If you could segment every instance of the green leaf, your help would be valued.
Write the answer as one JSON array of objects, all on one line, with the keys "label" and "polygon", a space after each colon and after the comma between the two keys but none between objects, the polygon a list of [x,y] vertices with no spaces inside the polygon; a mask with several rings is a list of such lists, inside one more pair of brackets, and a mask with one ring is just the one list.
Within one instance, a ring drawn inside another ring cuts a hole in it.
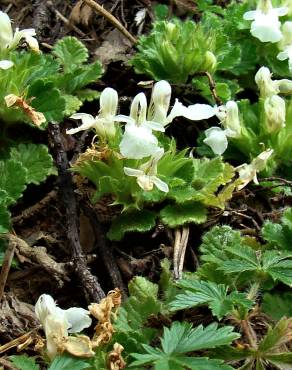
[{"label": "green leaf", "polygon": [[292,317],[292,307],[290,303],[291,303],[292,299],[292,292],[284,292],[282,293],[265,293],[263,296],[262,308],[263,312],[264,312],[275,320],[279,320],[280,319],[284,316],[288,317]]},{"label": "green leaf", "polygon": [[0,174],[1,172],[0,181],[0,203],[8,205],[13,204],[22,194],[25,189],[26,185],[26,171],[21,164],[21,163],[12,159],[0,162]]},{"label": "green leaf", "polygon": [[228,287],[222,284],[217,284],[212,282],[191,280],[182,279],[176,284],[183,289],[183,293],[177,294],[174,300],[169,304],[171,311],[173,311],[195,307],[199,305],[208,305],[214,315],[219,319],[221,319],[229,313],[232,312],[235,306],[240,306],[246,309],[250,309],[254,303],[247,299],[245,294],[234,291],[230,294],[228,294]]},{"label": "green leaf", "polygon": [[25,355],[12,355],[14,356],[10,356],[9,358],[16,367],[21,370],[39,370],[40,368],[38,364],[36,364],[35,360],[33,357],[29,357]]},{"label": "green leaf", "polygon": [[191,202],[180,203],[182,204],[169,205],[162,209],[160,213],[160,217],[162,222],[172,228],[183,225],[187,223],[197,223],[197,224],[205,222],[207,218],[207,214],[206,209],[201,203],[190,201]]},{"label": "green leaf", "polygon": [[147,279],[143,277],[139,276],[135,276],[131,281],[128,286],[129,292],[131,296],[135,296],[137,299],[142,301],[148,297],[152,297],[153,299],[157,299],[158,297],[158,285],[151,282]]},{"label": "green leaf", "polygon": [[68,116],[69,116],[77,112],[82,105],[82,101],[77,97],[73,95],[65,94],[62,95],[62,96],[65,100],[65,115]]},{"label": "green leaf", "polygon": [[69,72],[75,69],[79,65],[87,61],[88,57],[88,51],[86,47],[76,38],[71,36],[67,36],[58,41],[54,46],[53,52],[57,57],[60,61],[64,68],[64,72]]},{"label": "green leaf", "polygon": [[56,174],[56,171],[53,165],[53,158],[48,152],[47,146],[40,144],[31,144],[20,144],[16,147],[13,147],[10,151],[10,157],[14,160],[20,162],[22,166],[26,171],[26,183],[28,184],[32,183],[37,185],[44,181],[48,176],[52,174]]},{"label": "green leaf", "polygon": [[273,223],[269,221],[265,222],[262,229],[262,234],[264,238],[271,246],[278,247],[283,250],[288,250],[292,251],[291,241],[292,239],[292,208],[288,208],[283,214],[282,218],[281,223]]},{"label": "green leaf", "polygon": [[[185,353],[209,348],[213,348],[229,344],[235,339],[239,338],[239,334],[233,332],[233,328],[228,326],[220,328],[219,329],[216,323],[211,324],[205,328],[201,325],[195,328],[193,328],[191,324],[186,322],[176,322],[178,321],[172,323],[171,327],[169,328],[164,327],[163,335],[161,341],[162,350],[145,345],[143,346],[145,354],[132,353],[131,355],[137,360],[130,365],[133,366],[148,364],[155,364],[155,368],[168,369],[173,369],[169,365],[173,362],[181,365],[186,365],[185,360],[181,355]],[[192,359],[190,356],[186,361],[190,364],[192,363]],[[221,362],[217,362],[218,365]],[[184,367],[180,367],[182,370]]]},{"label": "green leaf", "polygon": [[78,370],[87,369],[91,367],[89,363],[84,360],[78,359],[74,357],[72,357],[68,355],[62,355],[55,357],[55,358],[49,367],[48,370]]},{"label": "green leaf", "polygon": [[156,213],[146,210],[135,210],[131,211],[125,212],[115,218],[112,223],[107,235],[110,240],[121,240],[126,232],[145,232],[151,230],[155,225]]},{"label": "green leaf", "polygon": [[264,352],[270,352],[274,349],[277,353],[277,347],[279,347],[287,342],[287,344],[290,340],[292,319],[291,318],[289,319],[283,318],[272,328],[270,327],[267,334],[266,335],[259,344],[259,351]]},{"label": "green leaf", "polygon": [[10,226],[10,214],[7,209],[4,205],[0,203],[0,234],[9,232]]},{"label": "green leaf", "polygon": [[57,122],[61,122],[64,117],[65,105],[65,99],[61,95],[59,89],[55,88],[53,82],[47,82],[42,80],[38,80],[29,86],[28,93],[28,97],[34,98],[31,103],[32,107],[38,111],[44,113],[45,117],[48,122],[56,121]]},{"label": "green leaf", "polygon": [[100,97],[100,92],[98,91],[93,90],[88,88],[80,90],[79,90],[74,93],[78,98],[81,102],[89,101],[90,102],[96,100]]}]

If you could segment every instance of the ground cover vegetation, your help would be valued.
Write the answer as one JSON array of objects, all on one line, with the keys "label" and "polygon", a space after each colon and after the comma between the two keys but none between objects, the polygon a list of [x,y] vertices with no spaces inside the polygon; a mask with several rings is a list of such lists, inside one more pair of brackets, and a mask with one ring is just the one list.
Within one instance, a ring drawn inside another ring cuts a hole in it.
[{"label": "ground cover vegetation", "polygon": [[292,3],[284,0],[235,1],[185,0],[166,2],[136,1],[96,2],[92,0],[43,2],[37,0],[23,8],[21,1],[0,3],[0,276],[0,365],[3,369],[36,370],[97,369],[213,370],[292,369],[292,205]]}]

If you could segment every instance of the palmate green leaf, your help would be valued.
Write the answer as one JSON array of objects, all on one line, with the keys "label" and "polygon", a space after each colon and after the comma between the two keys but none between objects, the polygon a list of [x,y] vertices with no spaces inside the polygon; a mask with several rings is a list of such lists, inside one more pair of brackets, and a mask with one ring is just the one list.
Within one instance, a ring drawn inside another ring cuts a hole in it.
[{"label": "palmate green leaf", "polygon": [[142,350],[142,344],[147,344],[153,339],[158,329],[150,328],[146,324],[150,316],[156,315],[161,312],[162,304],[158,299],[157,294],[158,290],[158,286],[152,283],[146,279],[141,277],[135,277],[133,281],[129,284],[129,289],[130,297],[127,299],[119,310],[117,317],[114,323],[115,332],[114,337],[114,341],[122,343],[125,349],[125,353],[130,354],[130,353]]},{"label": "palmate green leaf", "polygon": [[21,164],[21,163],[12,159],[8,159],[10,160],[0,161],[0,174],[1,172],[0,181],[0,202],[3,206],[4,203],[7,206],[14,203],[22,194],[26,187],[26,171]]},{"label": "palmate green leaf", "polygon": [[36,363],[35,358],[31,357],[29,357],[26,355],[12,355],[14,356],[10,356],[9,358],[14,365],[20,370],[39,370],[40,368],[38,364]]},{"label": "palmate green leaf", "polygon": [[[196,363],[195,359],[202,360],[202,363],[209,360],[205,358],[195,358],[192,363],[193,358],[191,357],[186,358],[183,354],[194,351],[205,349],[209,349],[229,344],[234,340],[238,338],[239,334],[233,332],[233,328],[228,326],[220,328],[219,329],[216,323],[211,324],[205,328],[201,325],[195,328],[193,328],[191,324],[186,322],[180,322],[174,321],[169,329],[164,327],[163,335],[161,341],[162,350],[145,345],[143,345],[144,350],[144,354],[134,353],[130,354],[136,359],[130,366],[135,366],[149,364],[154,364],[156,369],[171,369],[176,367],[169,367],[173,364],[181,366],[176,368],[182,369],[187,365],[191,365],[194,370]],[[220,362],[217,360],[218,369],[220,369]],[[210,360],[210,367],[212,364],[212,360]]]},{"label": "palmate green leaf", "polygon": [[106,236],[111,240],[121,240],[126,232],[145,232],[151,230],[155,226],[157,214],[154,212],[147,210],[135,210],[131,211],[127,211],[118,216],[113,220],[110,228]]},{"label": "palmate green leaf", "polygon": [[233,291],[228,295],[228,287],[224,285],[206,281],[186,280],[182,279],[176,284],[183,289],[183,293],[177,294],[174,299],[169,305],[171,311],[173,311],[195,307],[199,305],[208,305],[212,312],[219,320],[232,311],[236,307],[240,306],[245,309],[249,310],[252,306],[253,302],[246,298],[246,294]]},{"label": "palmate green leaf", "polygon": [[0,203],[0,234],[9,232],[10,226],[10,214],[5,205]]},{"label": "palmate green leaf", "polygon": [[80,359],[64,354],[56,357],[55,358],[49,367],[48,370],[75,370],[90,369],[91,365],[85,360]]},{"label": "palmate green leaf", "polygon": [[56,43],[53,48],[53,52],[57,57],[61,63],[63,67],[65,72],[69,72],[75,69],[79,65],[87,61],[88,57],[88,51],[86,47],[76,37],[68,36],[63,38]]},{"label": "palmate green leaf", "polygon": [[32,183],[37,185],[41,182],[45,180],[49,175],[56,174],[56,170],[53,165],[53,158],[48,152],[47,146],[40,144],[31,144],[20,144],[16,147],[11,148],[10,153],[10,157],[14,160],[20,162],[22,166],[26,171],[26,183],[28,184]]},{"label": "palmate green leaf", "polygon": [[199,224],[205,222],[207,218],[207,212],[205,207],[201,203],[197,202],[189,201],[181,204],[169,205],[164,208],[160,211],[160,218],[162,222],[172,228],[183,225],[187,223],[195,223]]},{"label": "palmate green leaf", "polygon": [[209,349],[229,344],[234,340],[241,336],[237,333],[233,332],[234,327],[226,326],[219,328],[217,323],[213,323],[204,328],[202,324],[194,329],[191,324],[186,322],[176,322],[178,321],[172,323],[171,328],[164,328],[164,332],[161,341],[163,351],[168,354],[173,353],[185,353],[205,349]]},{"label": "palmate green leaf", "polygon": [[270,316],[271,317],[275,320],[279,320],[280,319],[284,316],[288,317],[292,317],[292,304],[291,306],[292,298],[292,292],[284,292],[282,293],[266,293],[263,295],[263,299],[261,307],[262,307],[263,312]]},{"label": "palmate green leaf", "polygon": [[53,82],[46,81],[42,80],[37,80],[29,86],[28,93],[28,98],[34,98],[31,103],[31,106],[36,110],[44,114],[47,122],[53,122],[51,121],[61,122],[65,115],[65,100],[62,96],[59,90],[54,86]]}]

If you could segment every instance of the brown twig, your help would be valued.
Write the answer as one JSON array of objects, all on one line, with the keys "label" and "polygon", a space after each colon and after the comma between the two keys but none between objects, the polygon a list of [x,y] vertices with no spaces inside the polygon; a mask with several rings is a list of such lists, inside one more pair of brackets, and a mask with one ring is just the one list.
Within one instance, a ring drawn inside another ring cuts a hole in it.
[{"label": "brown twig", "polygon": [[175,230],[174,235],[175,233],[175,238],[173,250],[173,254],[174,274],[174,278],[177,279],[181,279],[182,277],[182,273],[185,255],[189,234],[189,227],[183,227],[182,230],[178,229]]},{"label": "brown twig", "polygon": [[84,0],[84,2],[92,8],[98,13],[104,17],[112,24],[127,38],[134,44],[138,43],[137,42],[137,40],[120,22],[120,21],[104,8],[96,2],[92,0]]},{"label": "brown twig", "polygon": [[3,358],[0,358],[0,364],[4,366],[4,368],[6,368],[8,370],[17,370],[17,368],[13,366],[13,364],[9,361]]},{"label": "brown twig", "polygon": [[213,78],[209,72],[205,71],[203,72],[199,72],[194,75],[205,76],[206,76],[208,80],[210,90],[213,97],[217,105],[222,105],[222,101],[221,100],[217,94],[216,88],[216,84]]},{"label": "brown twig", "polygon": [[248,320],[242,320],[241,323],[241,327],[248,340],[249,344],[250,344],[251,348],[256,349],[257,347],[257,338],[255,333],[250,324]]},{"label": "brown twig", "polygon": [[37,203],[34,205],[24,210],[21,214],[16,216],[12,218],[12,222],[15,223],[20,223],[25,220],[32,217],[34,215],[39,212],[49,203],[56,197],[57,193],[55,190],[52,190],[43,198]]},{"label": "brown twig", "polygon": [[120,289],[124,298],[126,297],[126,288],[123,282],[121,274],[116,261],[113,253],[112,246],[108,244],[105,236],[105,232],[102,226],[99,222],[94,211],[90,206],[82,205],[84,212],[91,221],[94,232],[96,241],[96,245],[98,252],[98,256],[100,256],[112,282],[112,288],[116,288],[116,287]]},{"label": "brown twig", "polygon": [[80,30],[77,26],[73,25],[67,18],[56,9],[51,1],[49,1],[48,0],[47,5],[50,9],[51,10],[56,14],[57,18],[58,18],[70,29],[74,30],[79,36],[84,37],[86,36],[86,34]]},{"label": "brown twig", "polygon": [[263,178],[259,179],[259,182],[265,182],[276,181],[281,182],[281,183],[286,185],[292,187],[292,181],[282,178],[278,177],[273,177],[275,176],[271,177]]},{"label": "brown twig", "polygon": [[56,279],[61,286],[63,285],[63,281],[69,281],[69,276],[68,278],[67,273],[64,268],[64,264],[55,262],[46,252],[46,248],[42,247],[31,247],[22,239],[14,235],[10,234],[6,234],[7,239],[9,240],[9,244],[13,244],[20,255],[32,260],[37,263],[41,266],[52,276]]},{"label": "brown twig", "polygon": [[[16,246],[16,245],[15,241],[9,240],[8,248],[6,250],[4,258],[2,265],[0,277],[0,301],[2,300],[6,283],[7,279],[10,269],[15,250]],[[7,234],[5,234],[5,238]]]},{"label": "brown twig", "polygon": [[60,198],[66,210],[67,230],[67,235],[71,251],[76,272],[81,282],[85,292],[86,297],[89,302],[98,302],[106,296],[100,285],[96,277],[92,275],[86,264],[86,260],[83,254],[79,238],[77,206],[73,188],[72,175],[69,171],[69,164],[68,160],[61,137],[60,128],[58,124],[49,124],[50,144],[55,153],[55,158],[59,173],[59,192]]}]

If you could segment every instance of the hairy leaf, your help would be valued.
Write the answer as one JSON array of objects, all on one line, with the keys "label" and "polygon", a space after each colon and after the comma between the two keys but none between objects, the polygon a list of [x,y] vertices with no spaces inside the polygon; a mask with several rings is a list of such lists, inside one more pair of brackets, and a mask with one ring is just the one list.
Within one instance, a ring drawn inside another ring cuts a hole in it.
[{"label": "hairy leaf", "polygon": [[56,174],[56,171],[53,165],[53,161],[52,157],[48,152],[47,146],[40,144],[29,144],[20,144],[16,147],[13,147],[10,152],[10,157],[14,160],[20,162],[22,166],[26,171],[26,184],[32,183],[37,185],[46,179],[46,177],[52,174]]},{"label": "hairy leaf", "polygon": [[1,175],[0,180],[0,203],[3,204],[8,205],[12,204],[20,197],[26,186],[26,171],[21,164],[21,163],[12,159],[10,159],[0,163],[0,171]]},{"label": "hairy leaf", "polygon": [[88,51],[86,47],[76,38],[71,36],[67,36],[58,41],[54,46],[53,52],[58,58],[63,66],[65,72],[69,72],[75,69],[79,65],[87,61],[88,57]]},{"label": "hairy leaf", "polygon": [[187,223],[203,223],[207,217],[206,213],[206,209],[201,203],[195,202],[187,202],[173,205],[169,205],[162,209],[160,213],[161,221],[170,227],[175,228],[175,227],[183,225]]}]

